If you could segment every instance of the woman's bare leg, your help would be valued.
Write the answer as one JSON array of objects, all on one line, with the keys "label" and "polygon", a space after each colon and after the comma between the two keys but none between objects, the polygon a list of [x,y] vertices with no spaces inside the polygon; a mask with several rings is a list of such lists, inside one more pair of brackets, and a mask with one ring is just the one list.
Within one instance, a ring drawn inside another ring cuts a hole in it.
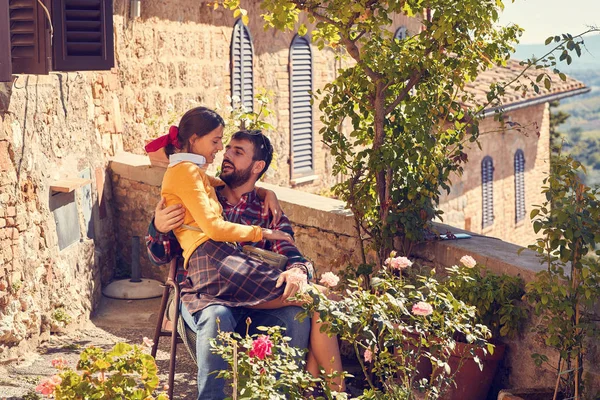
[{"label": "woman's bare leg", "polygon": [[[309,347],[306,370],[314,376],[318,378],[320,372],[319,368],[323,368],[326,374],[339,373],[343,372],[338,342],[336,334],[330,337],[325,333],[321,331],[322,322],[319,322],[319,317],[318,313],[314,313],[311,319],[311,327]],[[271,309],[294,305],[297,306],[302,306],[302,302],[291,302],[281,297],[249,308],[262,309]],[[330,390],[341,391],[345,390],[345,385],[341,375],[329,382]]]}]

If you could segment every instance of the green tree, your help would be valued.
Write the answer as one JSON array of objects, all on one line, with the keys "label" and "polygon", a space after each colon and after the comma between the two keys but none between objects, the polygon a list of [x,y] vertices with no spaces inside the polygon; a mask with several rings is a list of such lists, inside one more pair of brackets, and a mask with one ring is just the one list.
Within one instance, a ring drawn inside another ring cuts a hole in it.
[{"label": "green tree", "polygon": [[[479,104],[465,90],[466,85],[474,81],[480,72],[506,63],[521,33],[519,26],[501,26],[496,22],[503,7],[503,0],[359,0],[351,2],[344,0],[262,0],[261,5],[266,26],[282,30],[297,29],[302,36],[311,28],[312,41],[318,48],[333,47],[350,62],[338,71],[338,77],[316,93],[324,127],[320,132],[334,159],[334,172],[348,178],[333,189],[346,202],[354,213],[360,238],[368,238],[378,253],[379,266],[393,247],[409,255],[412,244],[422,239],[432,219],[442,214],[437,208],[441,190],[449,190],[451,173],[460,173],[467,158],[465,150],[469,142],[475,143],[479,135],[478,121],[484,108],[501,106],[501,98],[512,83],[519,92],[529,90],[540,91],[540,84],[549,89],[553,77],[543,69],[535,81],[520,83],[523,74],[509,82],[494,82],[490,85],[485,104]],[[392,30],[392,18],[397,13],[422,19],[423,29],[402,40],[395,39]],[[578,37],[564,35],[555,41],[554,49],[562,50],[561,59],[571,62],[570,51],[581,52]],[[234,16],[248,17],[238,0],[224,0],[223,5],[234,10]],[[544,67],[556,64],[556,60],[546,55],[535,62],[529,61],[524,68],[531,68],[536,62]],[[345,121],[351,121],[351,130],[345,135],[339,132]],[[305,16],[309,26],[299,22],[300,15]]]}]

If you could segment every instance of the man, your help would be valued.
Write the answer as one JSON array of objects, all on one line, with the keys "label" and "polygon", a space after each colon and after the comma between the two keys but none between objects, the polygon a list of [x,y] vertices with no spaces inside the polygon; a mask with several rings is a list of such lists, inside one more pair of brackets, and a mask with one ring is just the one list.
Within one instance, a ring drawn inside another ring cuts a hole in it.
[{"label": "man", "polygon": [[[222,331],[236,331],[245,335],[247,317],[251,318],[253,327],[277,325],[286,327],[286,335],[292,338],[290,345],[305,349],[308,345],[310,323],[307,319],[301,323],[294,318],[301,308],[291,306],[278,309],[262,310],[212,305],[199,311],[190,313],[186,307],[186,298],[182,297],[182,315],[188,325],[197,332],[196,348],[198,364],[198,400],[224,399],[224,380],[218,379],[213,372],[227,368],[227,364],[220,356],[211,354],[209,340],[216,337],[218,329]],[[216,187],[216,192],[223,209],[224,218],[229,221],[242,224],[253,225],[284,231],[293,236],[291,225],[286,216],[282,214],[273,218],[257,194],[255,184],[268,168],[272,159],[273,149],[268,138],[259,131],[241,131],[234,134],[226,149],[222,164],[220,177],[226,185]],[[156,265],[165,264],[180,251],[177,241],[172,233],[166,235],[160,232],[168,232],[182,224],[185,211],[182,205],[173,206],[163,209],[165,201],[161,200],[156,209],[154,220],[150,223],[147,242],[149,256]],[[312,278],[313,269],[311,263],[303,257],[292,243],[285,241],[268,242],[263,240],[257,243],[241,243],[241,245],[249,244],[287,256],[288,260],[286,271],[281,274],[284,278],[293,269],[299,269]],[[298,289],[286,283],[285,295],[291,296]],[[217,317],[220,322],[217,327]]]}]

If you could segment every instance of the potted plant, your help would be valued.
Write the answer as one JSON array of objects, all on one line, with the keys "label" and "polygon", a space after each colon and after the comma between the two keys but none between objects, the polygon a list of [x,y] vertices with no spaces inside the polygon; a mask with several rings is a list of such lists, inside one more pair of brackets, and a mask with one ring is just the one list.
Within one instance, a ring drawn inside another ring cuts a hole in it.
[{"label": "potted plant", "polygon": [[460,338],[450,360],[450,365],[455,372],[455,386],[447,395],[447,400],[458,399],[466,400],[471,399],[476,400],[486,398],[499,365],[503,358],[505,351],[505,346],[499,339],[503,337],[514,337],[519,332],[519,328],[527,317],[526,309],[521,305],[521,300],[525,292],[523,280],[519,277],[515,277],[504,274],[498,275],[484,269],[470,256],[466,255],[460,259],[462,265],[448,268],[449,276],[445,283],[457,298],[476,308],[477,322],[488,327],[493,335],[491,341],[494,345],[494,350],[486,354],[478,349],[474,349]]},{"label": "potted plant", "polygon": [[[359,279],[349,281],[343,294],[338,301],[333,301],[315,289],[307,291],[313,301],[306,305],[306,315],[319,314],[327,330],[353,346],[356,358],[360,364],[367,385],[359,399],[391,398],[407,400],[416,398],[435,399],[449,387],[453,378],[449,360],[456,343],[455,334],[459,331],[471,343],[478,348],[487,348],[488,328],[476,322],[476,310],[455,297],[450,290],[435,277],[435,272],[407,277],[401,271],[412,268],[412,261],[404,257],[391,256],[384,263],[381,269],[372,274],[370,285],[366,285]],[[424,360],[430,361],[430,379],[426,379],[417,366]]]}]

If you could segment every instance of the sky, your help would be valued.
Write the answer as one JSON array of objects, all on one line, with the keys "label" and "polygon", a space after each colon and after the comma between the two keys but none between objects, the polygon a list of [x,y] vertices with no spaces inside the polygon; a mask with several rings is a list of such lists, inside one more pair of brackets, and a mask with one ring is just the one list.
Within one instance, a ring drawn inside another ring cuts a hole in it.
[{"label": "sky", "polygon": [[548,36],[564,33],[578,34],[584,32],[589,24],[600,27],[600,0],[514,0],[504,0],[505,8],[500,17],[501,24],[506,25],[514,22],[526,30],[520,40],[520,44],[542,44]]}]

